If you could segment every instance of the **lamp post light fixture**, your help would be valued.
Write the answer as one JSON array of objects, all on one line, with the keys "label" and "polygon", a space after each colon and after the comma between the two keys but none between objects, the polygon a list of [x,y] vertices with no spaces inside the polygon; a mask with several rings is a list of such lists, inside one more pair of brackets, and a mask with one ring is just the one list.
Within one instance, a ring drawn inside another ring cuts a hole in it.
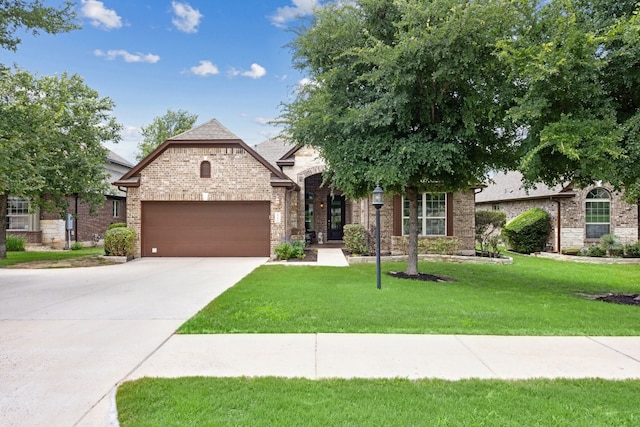
[{"label": "lamp post light fixture", "polygon": [[380,245],[380,209],[384,203],[384,193],[381,187],[377,186],[374,190],[372,194],[372,203],[376,210],[376,259],[377,281],[377,289],[381,289],[381,276]]}]

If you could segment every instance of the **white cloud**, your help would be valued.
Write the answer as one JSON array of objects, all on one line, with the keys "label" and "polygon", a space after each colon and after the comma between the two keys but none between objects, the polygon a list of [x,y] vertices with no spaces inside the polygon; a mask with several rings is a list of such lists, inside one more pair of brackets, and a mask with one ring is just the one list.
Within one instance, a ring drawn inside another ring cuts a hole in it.
[{"label": "white cloud", "polygon": [[320,4],[318,0],[292,0],[293,6],[289,6],[279,7],[273,15],[269,16],[271,23],[275,26],[281,28],[285,27],[287,23],[304,16],[311,15],[316,8],[320,7]]},{"label": "white cloud", "polygon": [[190,70],[193,74],[200,76],[216,75],[219,74],[219,70],[216,65],[211,62],[207,60],[200,61],[200,65],[191,67]]},{"label": "white cloud", "polygon": [[176,16],[171,20],[177,29],[186,33],[197,33],[197,28],[203,16],[198,9],[195,9],[187,3],[181,3],[173,0],[172,5],[173,12]]},{"label": "white cloud", "polygon": [[103,28],[108,30],[122,27],[121,17],[112,9],[106,9],[103,2],[94,0],[82,0],[82,9],[81,7],[82,16],[91,19],[91,24],[96,27]]},{"label": "white cloud", "polygon": [[258,79],[266,75],[266,69],[258,64],[254,63],[251,65],[251,69],[250,71],[246,71],[241,73],[242,76],[249,77],[254,79]]},{"label": "white cloud", "polygon": [[262,117],[257,117],[252,120],[256,123],[265,126],[271,126],[271,123],[270,123],[273,119],[266,118]]},{"label": "white cloud", "polygon": [[130,53],[125,50],[110,50],[106,52],[99,50],[95,50],[94,53],[97,56],[101,57],[105,57],[109,60],[113,60],[120,56],[126,63],[155,63],[160,60],[160,56],[152,54],[142,54],[138,53],[134,54]]}]

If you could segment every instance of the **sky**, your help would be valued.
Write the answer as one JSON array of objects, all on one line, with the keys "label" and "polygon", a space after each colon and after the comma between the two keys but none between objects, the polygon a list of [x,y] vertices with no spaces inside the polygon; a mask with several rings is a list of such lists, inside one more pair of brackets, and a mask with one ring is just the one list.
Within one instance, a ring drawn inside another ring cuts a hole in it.
[{"label": "sky", "polygon": [[[80,75],[88,86],[115,102],[113,114],[123,127],[122,141],[105,145],[135,165],[138,144],[142,139],[140,128],[149,124],[168,110],[184,110],[198,116],[197,125],[215,118],[245,142],[252,146],[277,135],[280,129],[267,123],[281,114],[281,103],[292,101],[296,89],[306,77],[293,68],[290,48],[286,47],[295,37],[295,31],[321,2],[312,0],[76,0],[76,9],[82,29],[55,35],[41,33],[37,36],[25,33],[19,35],[22,41],[15,52],[0,49],[0,63],[17,66],[40,76],[67,73]],[[43,0],[46,6],[62,5],[62,0]]]}]

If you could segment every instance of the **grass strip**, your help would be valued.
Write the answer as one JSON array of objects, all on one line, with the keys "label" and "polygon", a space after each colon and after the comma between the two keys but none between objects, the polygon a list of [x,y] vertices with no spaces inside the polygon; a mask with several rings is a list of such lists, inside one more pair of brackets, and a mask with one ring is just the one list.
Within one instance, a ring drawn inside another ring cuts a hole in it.
[{"label": "grass strip", "polygon": [[320,380],[265,378],[181,378],[177,379],[145,379],[123,384],[116,393],[119,418],[121,427],[148,426],[319,426],[601,426],[640,426],[640,381],[571,380],[531,380],[527,381],[469,380],[460,381],[388,379],[384,380],[342,379]]},{"label": "grass strip", "polygon": [[44,261],[57,261],[88,256],[95,256],[104,254],[104,247],[93,247],[76,250],[52,251],[29,251],[7,252],[7,259],[0,259],[0,267],[24,263]]}]

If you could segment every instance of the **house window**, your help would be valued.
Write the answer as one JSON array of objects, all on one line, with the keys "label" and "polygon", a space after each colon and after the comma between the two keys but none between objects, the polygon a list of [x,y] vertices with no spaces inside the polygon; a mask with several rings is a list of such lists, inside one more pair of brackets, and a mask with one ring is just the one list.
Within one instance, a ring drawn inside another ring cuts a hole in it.
[{"label": "house window", "polygon": [[[418,196],[418,227],[419,235],[428,236],[442,236],[446,235],[446,193],[424,193]],[[409,235],[409,200],[403,197],[403,235]]]},{"label": "house window", "polygon": [[111,203],[113,203],[113,217],[119,217],[120,215],[120,202],[117,200],[115,200]]},{"label": "house window", "polygon": [[599,239],[602,235],[610,233],[610,193],[606,190],[602,188],[595,188],[588,193],[586,197],[585,215],[586,223],[586,239]]},{"label": "house window", "polygon": [[208,161],[202,161],[200,165],[200,177],[203,178],[210,178],[211,176],[211,163]]},{"label": "house window", "polygon": [[6,230],[29,230],[29,202],[27,199],[23,199],[16,197],[8,197],[7,212]]}]

